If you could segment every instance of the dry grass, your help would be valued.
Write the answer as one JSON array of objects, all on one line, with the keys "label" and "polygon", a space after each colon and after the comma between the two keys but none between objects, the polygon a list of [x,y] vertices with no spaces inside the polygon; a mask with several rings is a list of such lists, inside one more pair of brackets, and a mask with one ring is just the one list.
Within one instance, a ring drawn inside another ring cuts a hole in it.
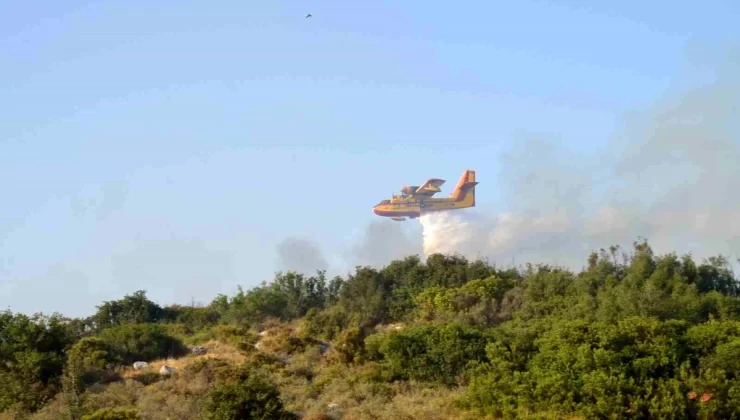
[{"label": "dry grass", "polygon": [[[242,364],[250,358],[246,355],[240,352],[232,346],[214,341],[209,341],[203,345],[209,350],[205,355],[191,355],[178,359],[163,359],[152,362],[147,369],[137,370],[129,367],[120,373],[125,381],[104,386],[93,387],[85,395],[85,412],[93,412],[101,408],[126,407],[135,408],[139,410],[143,420],[194,420],[199,418],[205,397],[214,385],[213,380],[213,371],[208,369],[187,369],[193,364],[208,360],[217,360],[234,366]],[[165,364],[175,367],[178,371],[173,375],[159,377],[158,369]],[[152,374],[157,379],[151,383],[141,380]]]},{"label": "dry grass", "polygon": [[134,378],[140,375],[158,372],[162,366],[167,365],[174,367],[177,371],[181,371],[187,366],[200,360],[215,359],[221,359],[236,365],[242,364],[247,361],[247,356],[232,346],[212,340],[202,345],[207,348],[207,353],[203,355],[195,355],[191,354],[182,358],[172,359],[160,359],[151,362],[146,369],[136,370],[131,367],[127,367],[120,372],[121,376],[126,379]]},{"label": "dry grass", "polygon": [[[233,366],[241,365],[247,362],[259,364],[265,356],[260,352],[253,350],[245,352],[239,350],[234,346],[211,340],[201,345],[207,348],[207,353],[203,355],[192,354],[176,359],[163,359],[152,361],[146,369],[136,370],[131,367],[124,368],[119,373],[124,381],[103,386],[94,386],[85,395],[85,412],[92,412],[101,408],[126,407],[139,409],[143,420],[194,420],[199,418],[205,397],[213,386],[213,372],[208,369],[191,370],[187,367],[205,360],[219,360]],[[159,376],[158,371],[164,364],[176,368],[176,374],[167,376]],[[282,369],[283,364],[277,363],[277,368]]]},{"label": "dry grass", "polygon": [[311,393],[312,384],[299,381],[280,383],[281,393],[287,408],[303,414],[308,418],[341,418],[362,420],[367,419],[397,419],[401,420],[424,419],[434,420],[453,419],[482,419],[480,415],[462,412],[453,402],[462,389],[450,389],[423,384],[403,382],[393,383],[362,382],[353,377],[353,373],[345,371],[345,374],[330,372],[318,376],[315,382],[322,381],[319,392]]},{"label": "dry grass", "polygon": [[269,355],[281,358],[285,358],[297,353],[304,351],[308,343],[301,339],[298,334],[298,326],[294,323],[274,326],[259,333],[260,339],[255,345],[256,349]]}]

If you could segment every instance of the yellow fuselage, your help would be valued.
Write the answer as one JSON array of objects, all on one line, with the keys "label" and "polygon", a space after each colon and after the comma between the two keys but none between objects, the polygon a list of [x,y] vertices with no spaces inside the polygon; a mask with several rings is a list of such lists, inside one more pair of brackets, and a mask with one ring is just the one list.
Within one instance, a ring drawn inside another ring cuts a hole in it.
[{"label": "yellow fuselage", "polygon": [[479,183],[475,179],[475,170],[466,170],[449,197],[441,198],[435,198],[431,196],[440,191],[439,186],[444,180],[434,178],[429,180],[421,187],[406,187],[402,188],[403,196],[394,196],[390,199],[383,200],[373,208],[373,212],[377,215],[400,221],[405,219],[405,217],[416,218],[425,213],[441,211],[447,211],[475,207],[475,185]]},{"label": "yellow fuselage", "polygon": [[476,206],[473,194],[468,194],[457,200],[450,198],[431,198],[395,197],[390,200],[386,200],[387,202],[376,205],[373,210],[375,214],[387,217],[406,217],[413,218],[420,217],[422,213],[461,209]]}]

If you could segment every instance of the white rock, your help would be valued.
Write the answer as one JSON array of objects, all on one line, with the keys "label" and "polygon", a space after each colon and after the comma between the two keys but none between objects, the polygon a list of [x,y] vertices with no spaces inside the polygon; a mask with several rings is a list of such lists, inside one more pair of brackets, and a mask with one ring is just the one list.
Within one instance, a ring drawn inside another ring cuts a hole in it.
[{"label": "white rock", "polygon": [[144,369],[148,367],[148,362],[138,361],[133,364],[133,368],[136,370],[139,370]]},{"label": "white rock", "polygon": [[190,348],[190,350],[193,354],[198,355],[202,355],[207,353],[207,349],[205,347],[201,346],[196,346],[198,347],[194,347]]},{"label": "white rock", "polygon": [[168,365],[163,365],[160,369],[159,373],[162,375],[168,375],[177,371],[175,368]]}]

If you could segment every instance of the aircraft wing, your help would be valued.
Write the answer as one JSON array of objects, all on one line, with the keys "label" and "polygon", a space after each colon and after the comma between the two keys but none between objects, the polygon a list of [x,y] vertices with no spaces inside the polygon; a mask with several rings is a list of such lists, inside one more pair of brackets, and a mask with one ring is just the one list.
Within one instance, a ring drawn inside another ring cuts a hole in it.
[{"label": "aircraft wing", "polygon": [[441,191],[440,187],[445,183],[445,180],[433,178],[426,181],[425,183],[418,187],[414,193],[416,195],[432,196],[436,193]]}]

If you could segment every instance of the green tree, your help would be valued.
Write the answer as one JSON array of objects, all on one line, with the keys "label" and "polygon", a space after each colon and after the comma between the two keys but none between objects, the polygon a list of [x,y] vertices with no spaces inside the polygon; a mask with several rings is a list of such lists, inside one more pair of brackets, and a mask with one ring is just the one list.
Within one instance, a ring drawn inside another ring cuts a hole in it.
[{"label": "green tree", "polygon": [[350,318],[351,324],[362,328],[384,322],[389,321],[388,300],[392,285],[392,281],[376,270],[369,267],[358,267],[355,274],[349,276],[341,291],[339,303]]},{"label": "green tree", "polygon": [[31,317],[6,311],[0,313],[0,412],[12,406],[17,406],[26,411],[35,411],[51,398],[59,390],[65,352],[77,338],[78,328],[67,319],[58,315],[46,316],[38,314]]},{"label": "green tree", "polygon": [[701,292],[706,292],[714,290],[727,295],[737,296],[740,291],[740,286],[735,278],[728,261],[724,256],[715,256],[707,259],[703,264],[698,267],[696,278],[697,289]]},{"label": "green tree", "polygon": [[164,312],[163,308],[151,301],[146,296],[146,292],[140,290],[130,295],[126,295],[123,299],[112,301],[107,301],[98,307],[96,314],[91,317],[91,319],[98,331],[111,326],[134,323],[154,323],[159,321],[163,318]]},{"label": "green tree", "polygon": [[178,305],[171,305],[163,308],[163,314],[162,319],[167,322],[181,324],[185,327],[187,333],[192,333],[211,326],[217,325],[221,319],[221,314],[217,309],[210,307],[202,307]]},{"label": "green tree", "polygon": [[121,360],[112,354],[104,341],[97,337],[85,337],[69,349],[63,373],[62,384],[64,392],[67,398],[71,417],[78,418],[82,412],[82,396],[86,388],[107,378],[118,378],[107,369],[113,364]]},{"label": "green tree", "polygon": [[109,354],[110,359],[126,364],[130,364],[136,361],[149,361],[160,358],[181,356],[187,353],[187,349],[180,340],[168,334],[165,328],[160,325],[150,324],[126,324],[109,328],[101,332],[98,336],[99,340],[104,344]]}]

